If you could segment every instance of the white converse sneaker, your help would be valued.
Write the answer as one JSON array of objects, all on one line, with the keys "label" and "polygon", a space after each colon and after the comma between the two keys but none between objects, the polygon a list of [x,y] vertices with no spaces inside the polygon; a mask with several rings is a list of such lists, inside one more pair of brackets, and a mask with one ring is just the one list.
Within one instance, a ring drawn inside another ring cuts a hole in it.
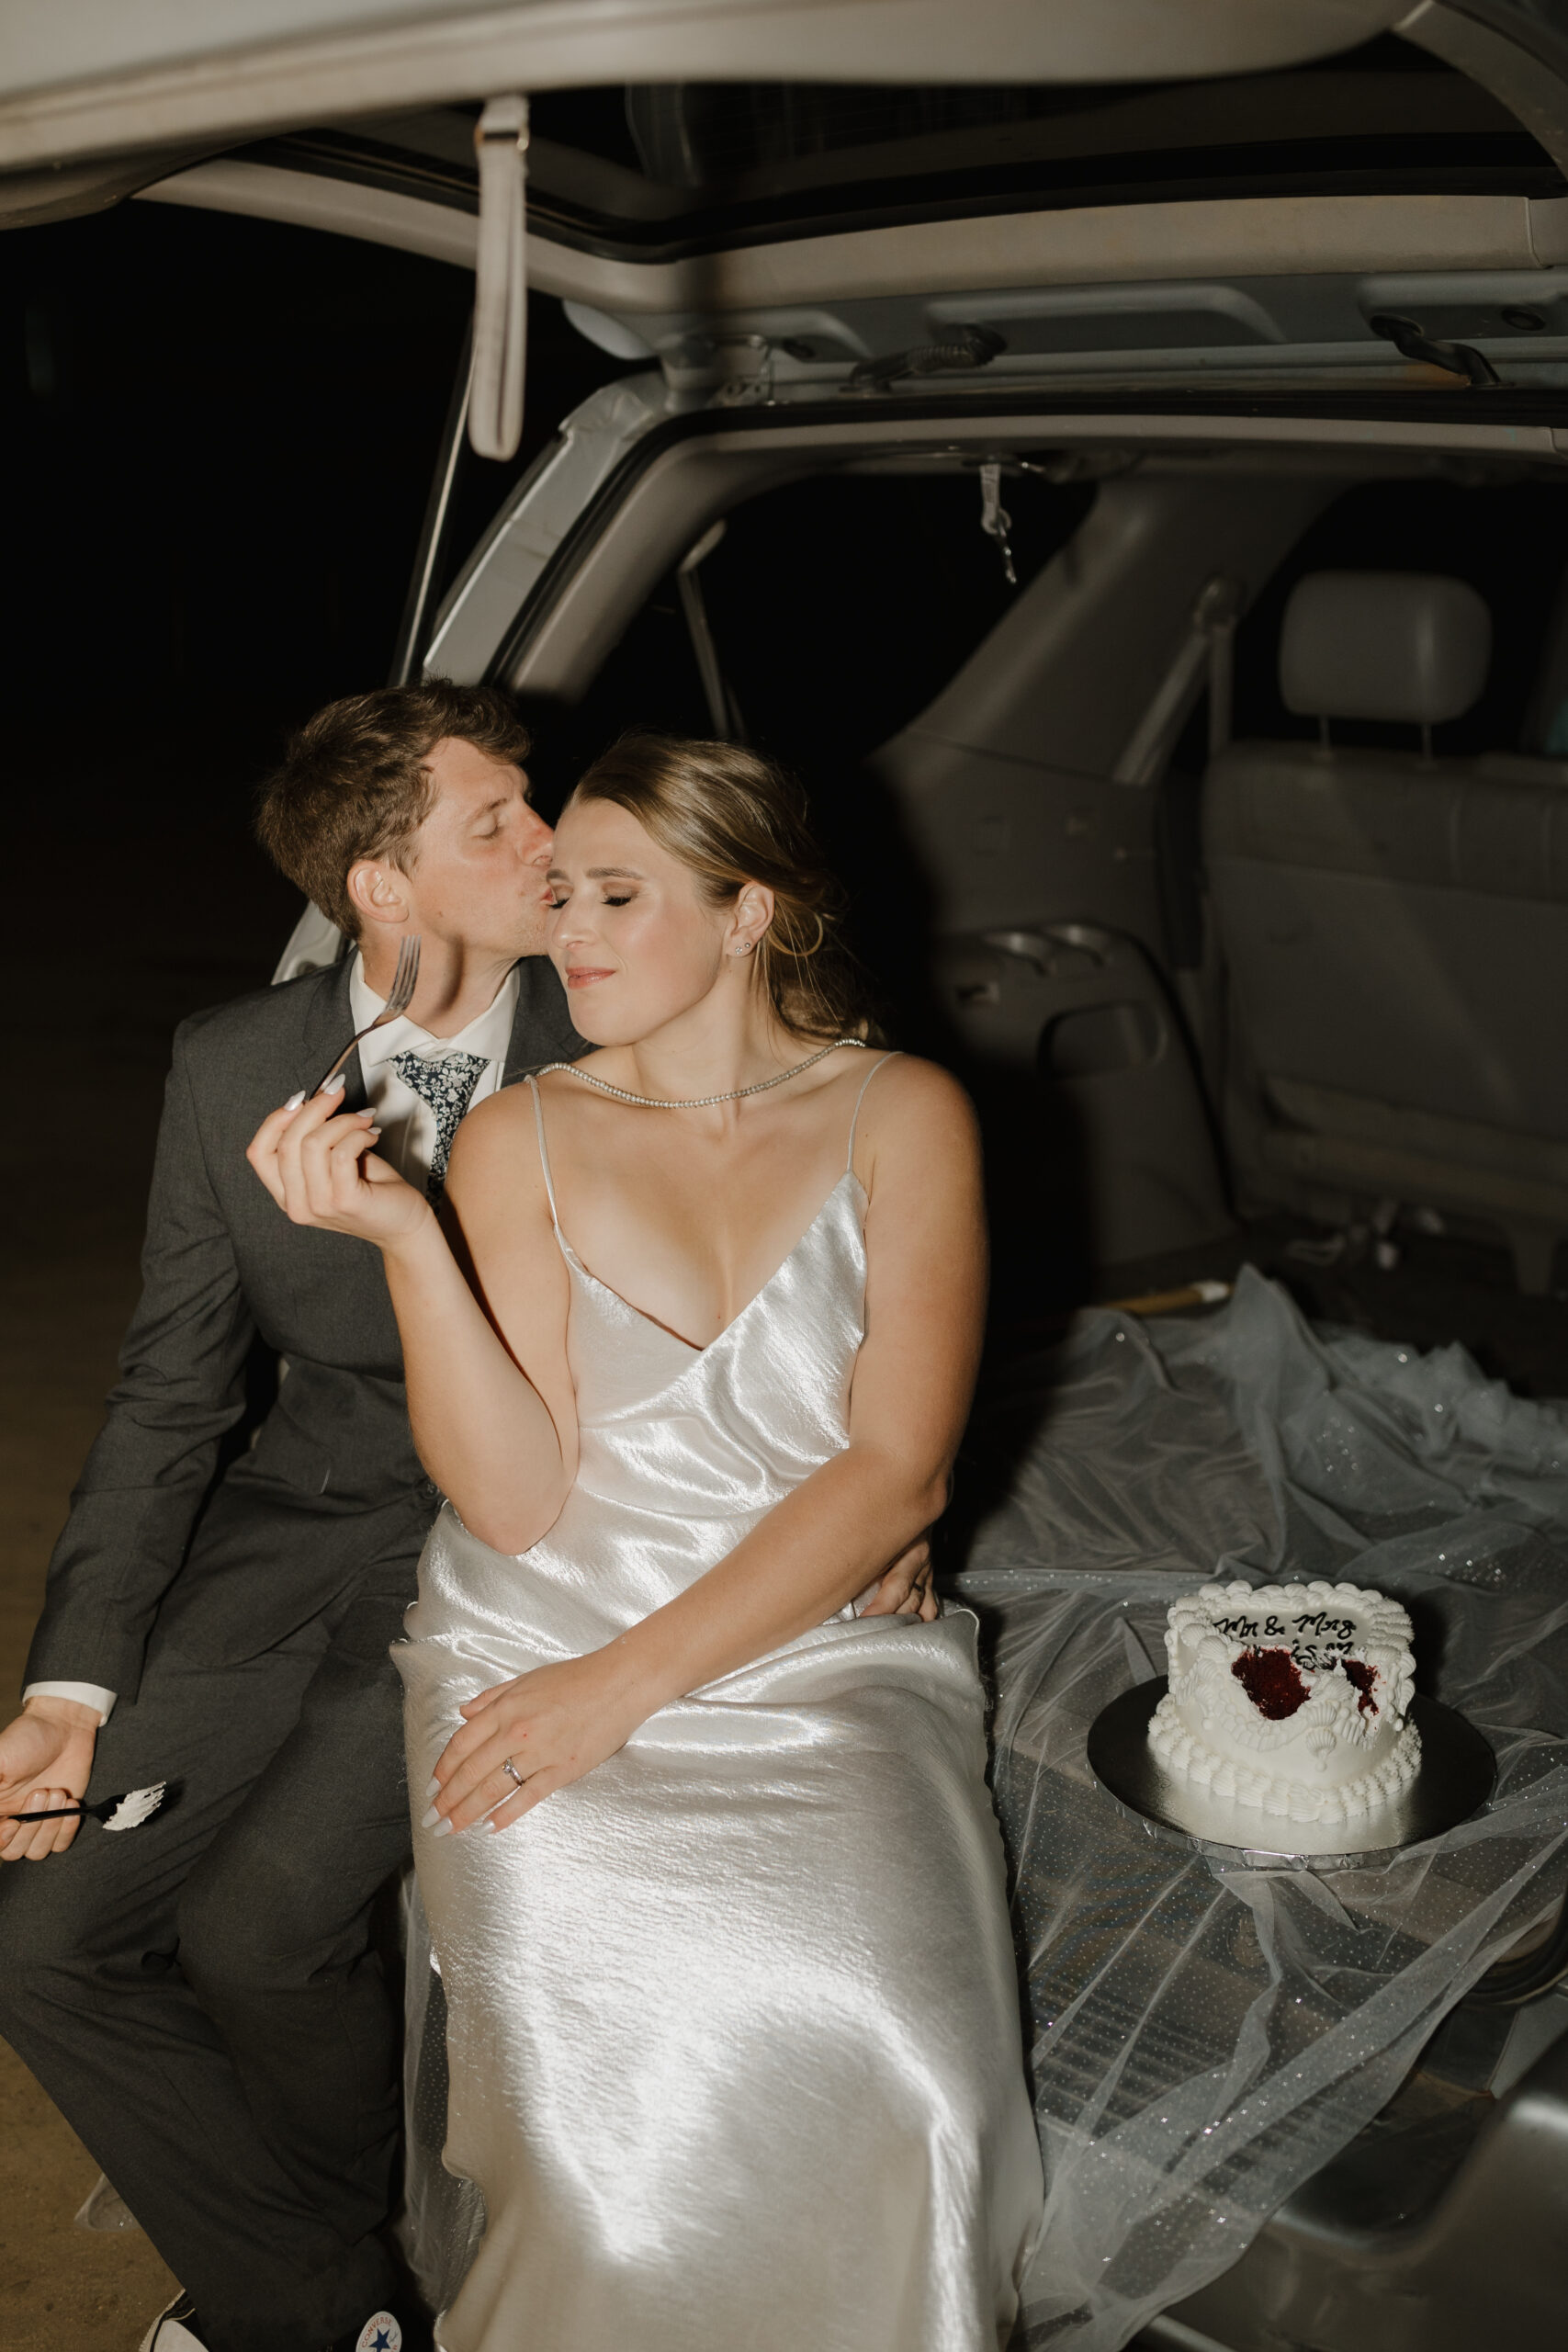
[{"label": "white converse sneaker", "polygon": [[199,2324],[190,2297],[182,2290],[154,2320],[141,2342],[140,2352],[208,2352],[208,2346],[197,2331]]},{"label": "white converse sneaker", "polygon": [[355,2352],[402,2352],[403,2336],[401,2328],[394,2314],[383,2310],[373,2314],[365,2324],[355,2342]]}]

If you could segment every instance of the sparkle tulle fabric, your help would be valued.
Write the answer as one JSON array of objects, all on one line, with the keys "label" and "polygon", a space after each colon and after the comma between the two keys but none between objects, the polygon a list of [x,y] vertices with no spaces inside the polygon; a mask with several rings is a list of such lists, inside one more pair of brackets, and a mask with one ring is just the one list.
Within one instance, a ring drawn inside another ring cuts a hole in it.
[{"label": "sparkle tulle fabric", "polygon": [[[1006,2343],[1042,2199],[1040,2161],[1024,2077],[1001,1846],[987,1791],[974,1619],[960,1610],[931,1624],[842,1613],[813,1633],[653,1716],[622,1752],[506,1831],[420,1839],[420,1882],[446,1991],[451,2092],[446,2164],[482,2191],[488,2225],[471,2270],[439,2330],[443,2352],[988,2352]],[[582,1430],[579,1481],[549,1537],[518,1558],[490,1551],[446,1508],[429,1538],[400,1662],[407,1689],[411,1786],[423,1789],[468,1697],[508,1675],[597,1647],[705,1574],[794,1486],[845,1444],[849,1380],[863,1329],[863,1193],[848,1172],[769,1284],[706,1351],[694,1351],[599,1284],[562,1240],[572,1280],[569,1345]]]}]

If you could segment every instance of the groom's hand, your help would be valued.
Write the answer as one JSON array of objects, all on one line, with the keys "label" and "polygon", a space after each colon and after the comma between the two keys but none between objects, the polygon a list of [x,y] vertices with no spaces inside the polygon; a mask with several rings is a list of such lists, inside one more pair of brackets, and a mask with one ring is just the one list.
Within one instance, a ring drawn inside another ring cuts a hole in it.
[{"label": "groom's hand", "polygon": [[929,1537],[923,1534],[886,1569],[872,1596],[860,1612],[863,1617],[880,1614],[899,1614],[916,1616],[927,1623],[936,1620],[940,1608],[931,1586],[932,1565]]},{"label": "groom's hand", "polygon": [[79,1829],[79,1818],[18,1825],[10,1817],[18,1813],[58,1808],[83,1800],[91,1772],[99,1720],[95,1710],[67,1699],[41,1697],[28,1701],[21,1713],[0,1732],[0,1862],[40,1859],[69,1848]]}]

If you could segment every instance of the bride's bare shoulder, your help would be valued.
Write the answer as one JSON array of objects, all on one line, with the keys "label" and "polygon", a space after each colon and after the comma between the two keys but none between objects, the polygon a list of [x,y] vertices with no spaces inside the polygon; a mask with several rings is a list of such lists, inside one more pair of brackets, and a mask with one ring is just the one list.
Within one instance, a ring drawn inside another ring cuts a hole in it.
[{"label": "bride's bare shoulder", "polygon": [[459,1211],[470,1211],[505,1199],[514,1209],[521,1201],[545,1200],[545,1189],[536,1140],[532,1090],[525,1083],[503,1087],[464,1116],[453,1144],[446,1187]]},{"label": "bride's bare shoulder", "polygon": [[537,1087],[547,1111],[554,1102],[572,1100],[582,1090],[573,1087],[570,1066],[561,1065],[534,1074],[533,1084],[524,1080],[503,1086],[466,1114],[458,1131],[459,1139],[488,1146],[493,1139],[509,1144],[515,1131],[525,1127],[532,1135],[536,1122],[534,1086]]},{"label": "bride's bare shoulder", "polygon": [[877,1065],[865,1083],[857,1122],[857,1160],[862,1140],[874,1155],[889,1151],[942,1149],[969,1155],[976,1148],[977,1127],[969,1095],[952,1073],[932,1061],[897,1052]]},{"label": "bride's bare shoulder", "polygon": [[453,1153],[465,1145],[471,1151],[480,1147],[490,1147],[512,1136],[516,1129],[525,1126],[532,1130],[534,1120],[533,1099],[530,1088],[525,1082],[502,1087],[468,1113],[459,1125]]}]

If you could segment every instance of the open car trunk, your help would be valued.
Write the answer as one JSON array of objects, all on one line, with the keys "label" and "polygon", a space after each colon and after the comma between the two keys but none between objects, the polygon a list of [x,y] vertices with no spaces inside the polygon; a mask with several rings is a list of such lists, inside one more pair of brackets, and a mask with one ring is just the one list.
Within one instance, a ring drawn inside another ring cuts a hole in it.
[{"label": "open car trunk", "polygon": [[[645,368],[595,394],[513,494],[444,602],[427,655],[434,667],[509,682],[538,725],[538,774],[558,791],[597,746],[632,720],[757,741],[807,774],[898,1034],[962,1069],[986,1116],[998,1273],[995,1320],[1004,1365],[1068,1302],[1233,1274],[1244,1255],[1273,1266],[1332,1320],[1409,1342],[1454,1337],[1538,1393],[1568,1393],[1561,1271],[1567,1093],[1540,1020],[1568,954],[1564,445],[1550,391],[1428,384],[1363,390],[969,390],[923,383],[784,400],[742,379],[700,402]],[[1464,2346],[1482,2306],[1528,2329],[1549,2309],[1566,2007],[1542,1962],[1522,2009],[1468,2005],[1397,2059],[1393,2094],[1264,2224],[1241,2259],[1149,2327],[1152,2346],[1349,2352],[1371,2313],[1395,2314],[1414,2346]],[[1424,719],[1419,696],[1369,719],[1350,682],[1370,625],[1317,582],[1383,582],[1382,668],[1404,677],[1410,610],[1456,581],[1485,615],[1490,652],[1456,639],[1447,665],[1474,673],[1465,707]],[[1316,678],[1291,684],[1288,616],[1298,591],[1319,601]],[[1019,1628],[1018,1570],[982,1567],[961,1589]],[[1160,2086],[1129,2073],[1118,2117]]]},{"label": "open car trunk", "polygon": [[[1547,1296],[1568,1218],[1568,1088],[1532,1011],[1562,983],[1565,767],[1557,756],[1564,464],[1555,427],[1517,398],[1509,423],[1479,421],[1466,398],[1237,403],[960,400],[936,395],[670,413],[659,379],[644,374],[596,394],[514,498],[448,598],[428,657],[440,670],[506,679],[538,717],[541,773],[559,786],[608,736],[635,720],[759,741],[805,771],[854,888],[867,956],[888,989],[899,1030],[960,1065],[992,1114],[1008,1294],[1019,1314],[1083,1295],[1088,1270],[1197,1271],[1247,1214],[1277,1212],[1343,1228],[1378,1217],[1388,1250],[1450,1236],[1508,1251],[1522,1290]],[[1347,717],[1334,697],[1358,625],[1330,614],[1324,709],[1287,708],[1279,684],[1283,615],[1301,581],[1371,570],[1379,579],[1467,582],[1493,640],[1471,704],[1445,724]]]}]

